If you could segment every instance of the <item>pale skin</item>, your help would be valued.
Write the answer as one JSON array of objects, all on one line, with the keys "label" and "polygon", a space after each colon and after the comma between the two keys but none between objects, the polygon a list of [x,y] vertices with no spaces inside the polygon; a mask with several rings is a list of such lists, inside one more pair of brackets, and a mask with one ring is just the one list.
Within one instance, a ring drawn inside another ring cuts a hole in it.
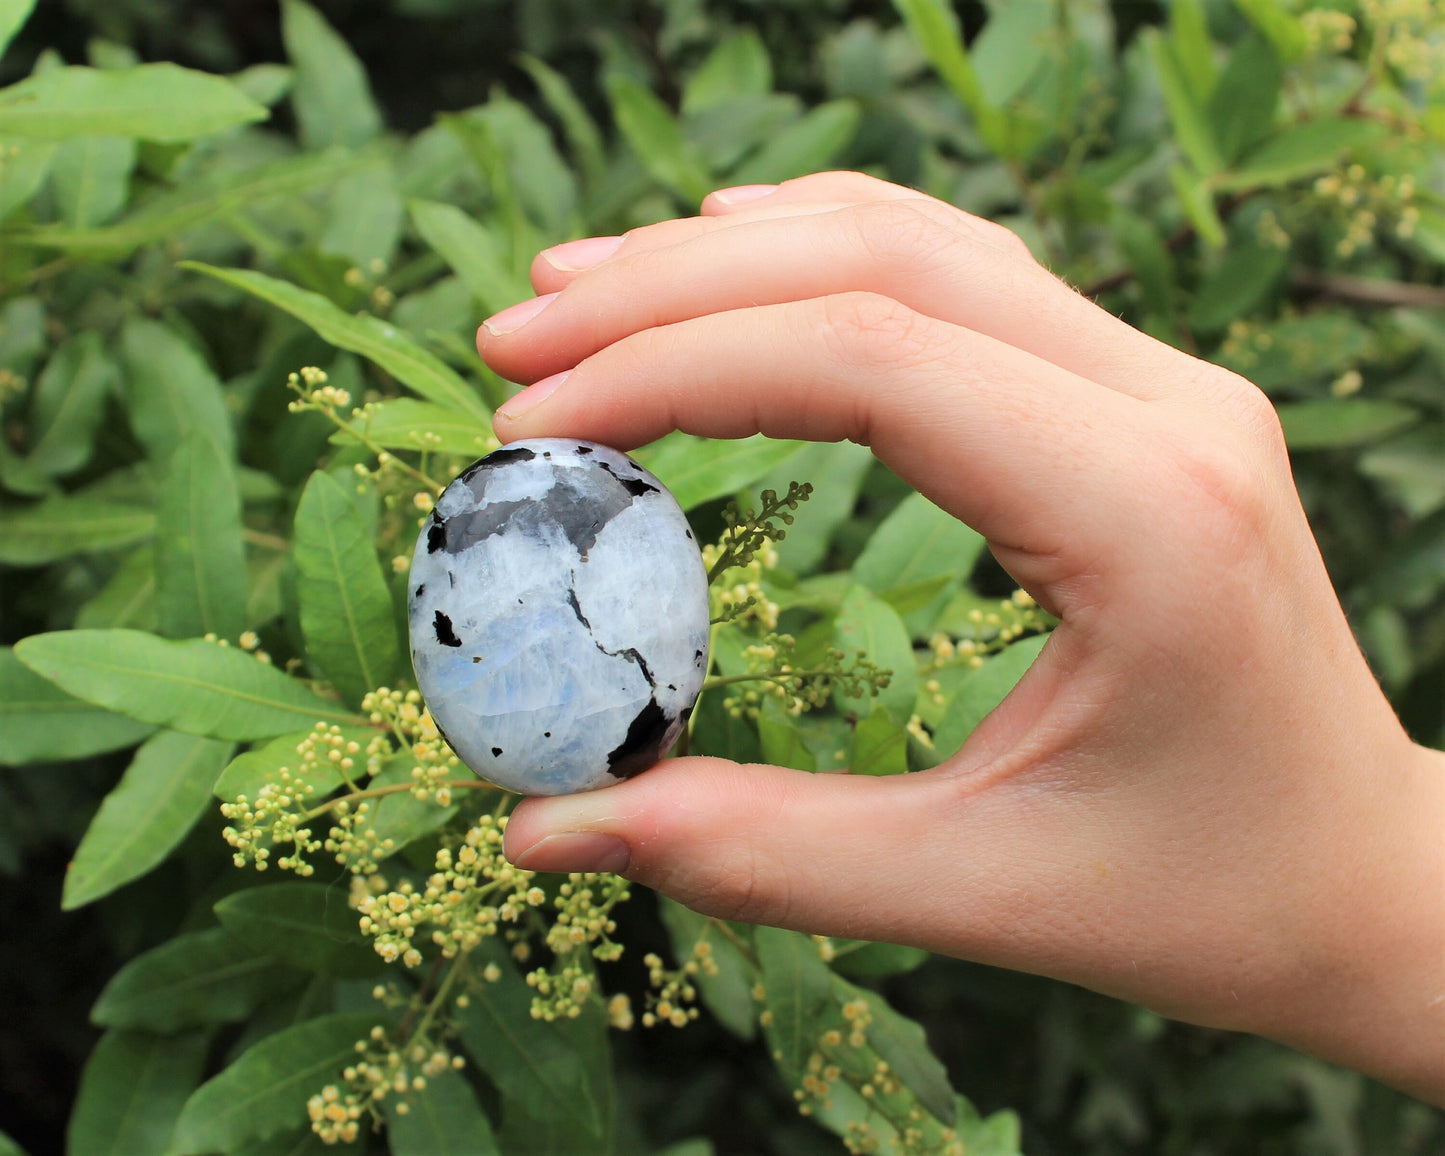
[{"label": "pale skin", "polygon": [[669,432],[858,441],[933,502],[983,533],[1000,563],[1060,623],[1025,678],[950,761],[929,772],[879,779],[680,757],[604,791],[520,803],[505,836],[508,857],[538,871],[616,870],[706,913],[825,934],[897,942],[1080,984],[1193,1023],[1258,1033],[1445,1104],[1445,755],[1410,742],[1359,652],[1305,519],[1271,403],[1249,382],[1137,332],[1048,274],[1009,231],[915,192],[854,173],[827,173],[708,196],[698,216],[552,248],[532,265],[537,298],[489,320],[477,339],[483,359],[509,379],[533,384],[496,414],[501,439],[575,435],[630,449]]}]

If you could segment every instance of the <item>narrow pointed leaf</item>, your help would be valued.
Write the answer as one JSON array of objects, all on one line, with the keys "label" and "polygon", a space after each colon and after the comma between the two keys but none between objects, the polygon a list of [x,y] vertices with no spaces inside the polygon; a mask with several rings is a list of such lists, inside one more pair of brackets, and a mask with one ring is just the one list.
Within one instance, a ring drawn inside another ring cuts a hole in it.
[{"label": "narrow pointed leaf", "polygon": [[188,1099],[177,1123],[171,1149],[174,1156],[198,1156],[216,1151],[230,1151],[248,1140],[263,1139],[305,1123],[307,1099],[324,1085],[338,1080],[341,1070],[355,1059],[354,1043],[365,1037],[378,1020],[377,1014],[322,1015],[263,1038],[226,1069],[196,1090]]},{"label": "narrow pointed leaf", "polygon": [[1219,172],[1224,164],[1204,108],[1193,92],[1178,59],[1174,45],[1155,30],[1146,30],[1145,37],[1180,149],[1198,171],[1207,176]]},{"label": "narrow pointed leaf", "polygon": [[357,913],[350,907],[345,890],[318,883],[289,882],[235,892],[216,904],[214,910],[223,927],[253,951],[267,952],[280,961],[305,970],[345,977],[368,977],[385,966],[359,928]]},{"label": "narrow pointed leaf", "polygon": [[100,334],[87,330],[57,348],[37,382],[32,412],[35,441],[28,457],[42,472],[53,477],[62,477],[84,466],[90,458],[106,399],[118,378],[118,368],[105,351]]},{"label": "narrow pointed leaf", "polygon": [[84,757],[137,744],[153,732],[154,726],[101,708],[72,696],[25,666],[8,646],[0,649],[0,765],[18,766],[33,762],[62,761]]},{"label": "narrow pointed leaf", "polygon": [[207,1032],[199,1031],[163,1036],[131,1031],[109,1031],[102,1037],[85,1065],[67,1133],[67,1156],[162,1156],[168,1149],[180,1111],[202,1075],[209,1041]]},{"label": "narrow pointed leaf", "polygon": [[878,594],[941,576],[966,577],[984,548],[983,536],[918,494],[910,494],[874,531],[853,569],[854,580]]},{"label": "narrow pointed leaf", "polygon": [[224,929],[216,928],[181,935],[133,959],[109,980],[91,1011],[91,1022],[104,1027],[138,1029],[165,1034],[196,1026],[244,1021],[265,1001],[303,982],[303,974],[265,955],[254,952]]},{"label": "narrow pointed leaf", "polygon": [[[489,424],[470,414],[409,398],[399,398],[377,403],[367,417],[354,419],[350,426],[384,448],[479,457],[498,446]],[[331,438],[332,444],[343,445],[354,444],[355,439],[339,429]]]},{"label": "narrow pointed leaf", "polygon": [[471,1058],[507,1100],[513,1100],[533,1119],[565,1118],[585,1126],[593,1135],[601,1135],[602,1124],[597,1107],[585,1093],[588,1078],[579,1054],[569,1046],[554,1025],[530,1017],[532,990],[526,985],[506,951],[493,939],[477,949],[476,964],[495,963],[502,973],[498,981],[481,984],[471,993],[469,1007],[458,1012],[461,1042]]},{"label": "narrow pointed leaf", "polygon": [[90,903],[151,870],[184,838],[201,814],[212,805],[212,787],[234,751],[232,743],[164,730],[142,744],[118,785],[107,796],[83,837],[66,874],[62,905],[67,911]]},{"label": "narrow pointed leaf", "polygon": [[584,104],[579,100],[566,78],[535,57],[521,53],[516,61],[534,80],[544,100],[559,119],[576,162],[590,183],[600,179],[606,166],[606,157],[602,134]]},{"label": "narrow pointed leaf", "polygon": [[630,77],[614,72],[605,77],[604,84],[620,131],[654,179],[690,204],[698,203],[712,189],[712,177],[700,153],[684,136],[675,117],[656,95]]},{"label": "narrow pointed leaf", "polygon": [[121,562],[115,573],[97,595],[79,609],[74,626],[84,629],[126,627],[144,630],[153,630],[155,617],[155,587],[154,550],[146,545],[130,552]]},{"label": "narrow pointed leaf", "polygon": [[246,573],[240,502],[234,463],[204,432],[197,430],[188,435],[172,456],[161,489],[156,547],[157,612],[160,632],[176,639],[213,633],[222,638],[236,640],[246,623]]},{"label": "narrow pointed leaf", "polygon": [[0,56],[2,56],[10,42],[25,23],[33,10],[36,0],[0,0]]},{"label": "narrow pointed leaf", "polygon": [[896,1011],[877,993],[865,990],[835,976],[833,980],[835,996],[840,1003],[861,999],[866,1000],[872,1020],[867,1029],[868,1044],[889,1067],[894,1075],[917,1097],[921,1105],[946,1125],[953,1125],[956,1116],[955,1093],[950,1084],[946,1069],[929,1048],[923,1027]]},{"label": "narrow pointed leaf", "polygon": [[494,313],[531,295],[529,287],[511,273],[504,262],[502,244],[493,232],[454,206],[423,200],[412,200],[408,206],[413,221],[425,241],[462,279],[486,314]]},{"label": "narrow pointed leaf", "polygon": [[393,683],[399,652],[391,595],[367,527],[359,511],[338,482],[322,471],[314,472],[306,487],[297,510],[293,543],[301,624],[310,658],[349,701],[358,704],[369,690]]},{"label": "narrow pointed leaf", "polygon": [[771,1013],[771,1022],[765,1026],[765,1034],[775,1058],[787,1078],[792,1081],[801,1073],[821,1031],[819,1020],[830,999],[834,977],[820,958],[817,946],[808,936],[793,931],[760,926],[754,932],[754,947],[761,967],[765,1006]]},{"label": "narrow pointed leaf", "polygon": [[848,767],[851,773],[879,776],[905,773],[908,769],[907,756],[908,731],[882,707],[875,708],[855,726]]},{"label": "narrow pointed leaf", "polygon": [[219,378],[196,349],[172,329],[160,322],[134,317],[124,325],[121,341],[122,362],[125,370],[127,401],[132,426],[154,463],[163,466],[190,433],[199,429],[228,455],[234,443],[233,428]]},{"label": "narrow pointed leaf", "polygon": [[156,515],[152,510],[84,497],[54,496],[25,509],[0,513],[0,563],[18,566],[38,566],[76,555],[114,551],[151,537],[155,533]]},{"label": "narrow pointed leaf", "polygon": [[834,697],[841,713],[865,716],[877,706],[886,708],[898,723],[905,722],[913,713],[917,690],[917,676],[911,641],[907,629],[895,610],[861,585],[853,585],[845,596],[834,626],[834,645],[850,654],[861,649],[876,666],[892,671],[889,684],[875,696],[845,697],[840,693]]},{"label": "narrow pointed leaf", "polygon": [[1279,186],[1324,172],[1333,166],[1343,154],[1376,142],[1390,133],[1388,126],[1378,121],[1336,117],[1323,117],[1296,125],[1263,142],[1241,160],[1234,171],[1220,176],[1215,182],[1216,188],[1223,191]]},{"label": "narrow pointed leaf", "polygon": [[777,183],[826,168],[833,163],[854,138],[862,116],[861,105],[850,99],[841,99],[818,105],[792,124],[769,137],[758,150],[729,175],[729,180],[740,184],[755,183]]},{"label": "narrow pointed leaf", "polygon": [[110,220],[124,207],[129,194],[129,180],[136,161],[137,150],[134,138],[111,136],[85,136],[62,143],[55,156],[52,171],[52,184],[61,218],[67,224],[76,229],[97,227]]},{"label": "narrow pointed leaf", "polygon": [[381,130],[381,119],[361,62],[315,7],[300,0],[284,0],[282,7],[282,35],[287,54],[295,69],[292,84],[291,99],[303,144],[312,149],[334,145],[361,146]]},{"label": "narrow pointed leaf", "polygon": [[267,119],[270,113],[225,78],[167,63],[155,63],[119,71],[102,71],[86,67],[60,67],[47,70],[0,91],[0,136],[24,136],[55,140],[98,135],[139,138],[163,143],[182,142],[241,124]]},{"label": "narrow pointed leaf", "polygon": [[779,466],[804,447],[806,442],[768,439],[761,434],[738,440],[712,440],[674,432],[631,455],[667,485],[685,511],[703,503],[741,491]]},{"label": "narrow pointed leaf", "polygon": [[[254,800],[260,788],[269,782],[279,783],[281,769],[296,772],[300,765],[299,744],[314,732],[310,729],[280,736],[233,759],[223,772],[214,787],[215,797],[230,802],[242,795]],[[306,779],[315,789],[317,798],[323,798],[343,782],[340,772],[329,760],[322,760],[307,771]],[[344,740],[357,742],[364,749],[369,740],[377,732],[361,727],[341,727]]]},{"label": "narrow pointed leaf", "polygon": [[386,1101],[388,1138],[392,1156],[502,1156],[490,1122],[478,1104],[475,1093],[462,1074],[446,1072],[438,1076],[428,1078],[426,1088],[405,1098],[409,1111],[401,1115],[395,1110],[401,1098],[393,1096]]},{"label": "narrow pointed leaf", "polygon": [[1007,695],[1022,677],[1044,646],[1048,636],[1035,636],[1016,642],[1000,653],[987,659],[982,667],[970,672],[949,700],[943,721],[933,736],[936,756],[941,760],[953,755],[977,726]]},{"label": "narrow pointed leaf", "polygon": [[248,270],[222,269],[194,262],[181,262],[182,266],[229,283],[288,313],[308,325],[330,344],[366,357],[425,399],[490,420],[490,413],[479,397],[450,367],[391,324],[373,317],[348,315],[326,298],[290,283]]},{"label": "narrow pointed leaf", "polygon": [[196,735],[237,740],[269,738],[323,721],[355,724],[361,721],[280,671],[235,648],[224,648],[205,640],[169,641],[140,631],[116,630],[69,630],[30,636],[16,645],[15,653],[28,667],[74,695],[136,719]]},{"label": "narrow pointed leaf", "polygon": [[658,896],[659,911],[664,926],[668,929],[675,957],[681,965],[691,958],[694,946],[701,941],[708,943],[717,973],[701,972],[693,979],[706,1006],[729,1031],[743,1039],[751,1040],[756,1034],[756,1004],[751,995],[753,983],[746,959],[728,938],[714,927],[710,919],[673,900]]},{"label": "narrow pointed leaf", "polygon": [[1282,403],[1276,408],[1290,450],[1308,450],[1356,446],[1378,440],[1408,427],[1419,419],[1419,411],[1402,403],[1379,398],[1344,398],[1340,399],[1319,399]]}]

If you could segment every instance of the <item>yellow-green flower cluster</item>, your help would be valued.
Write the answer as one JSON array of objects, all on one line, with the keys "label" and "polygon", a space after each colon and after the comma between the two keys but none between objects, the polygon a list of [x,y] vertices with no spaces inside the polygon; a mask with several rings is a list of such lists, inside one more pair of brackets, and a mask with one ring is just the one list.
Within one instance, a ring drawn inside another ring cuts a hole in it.
[{"label": "yellow-green flower cluster", "polygon": [[620,958],[624,946],[610,938],[618,926],[611,915],[616,905],[630,897],[627,881],[619,876],[594,873],[571,873],[560,886],[551,904],[556,913],[546,932],[546,943],[556,959],[551,969],[539,968],[526,975],[527,982],[537,993],[532,1002],[531,1015],[547,1021],[578,1016],[597,985],[587,960],[610,962]]},{"label": "yellow-green flower cluster", "polygon": [[836,1089],[845,1084],[868,1106],[866,1116],[847,1121],[842,1138],[848,1151],[859,1155],[885,1152],[919,1156],[964,1156],[965,1148],[956,1133],[925,1110],[888,1064],[869,1047],[868,1030],[874,1020],[867,999],[860,997],[843,1002],[838,1010],[842,1022],[821,1032],[808,1056],[794,1094],[801,1115],[811,1115],[831,1107]]},{"label": "yellow-green flower cluster", "polygon": [[[308,823],[326,808],[307,810],[307,804],[318,792],[316,781],[334,782],[337,774],[348,781],[358,768],[356,759],[364,757],[364,772],[373,773],[390,747],[385,735],[378,733],[363,750],[358,742],[346,738],[339,727],[320,722],[297,745],[297,767],[281,766],[258,791],[254,801],[243,795],[220,807],[223,817],[231,821],[222,834],[234,851],[234,861],[238,867],[253,863],[258,870],[265,870],[272,861],[272,849],[290,844],[294,850],[273,860],[279,870],[291,870],[304,877],[314,874],[314,869],[305,857],[330,846],[339,836],[335,826],[325,841],[316,837]],[[317,774],[324,763],[329,771],[324,777]],[[355,824],[354,814],[342,818]],[[344,811],[347,804],[339,803],[336,810]],[[349,827],[345,837],[352,840]]]},{"label": "yellow-green flower cluster", "polygon": [[299,395],[299,399],[289,403],[288,410],[294,414],[313,410],[328,412],[349,406],[352,400],[349,391],[329,385],[327,373],[316,366],[307,366],[288,376],[287,385]]},{"label": "yellow-green flower cluster", "polygon": [[1359,9],[1370,32],[1372,43],[1371,54],[1408,80],[1439,86],[1445,73],[1445,38],[1442,34],[1438,0],[1359,0]]},{"label": "yellow-green flower cluster", "polygon": [[[966,631],[938,632],[929,639],[929,646],[934,659],[924,667],[924,673],[930,673],[948,665],[965,665],[975,668],[982,667],[987,655],[1001,651],[1026,634],[1047,630],[1050,618],[1026,591],[1018,589],[1009,598],[1000,601],[996,609],[986,610],[976,607],[968,611]],[[941,705],[940,688],[936,681],[930,680],[924,683],[925,690],[934,695],[934,702]]]},{"label": "yellow-green flower cluster", "polygon": [[794,716],[827,704],[836,688],[849,696],[875,695],[891,682],[892,670],[877,666],[862,649],[849,654],[841,649],[827,648],[818,666],[804,669],[795,668],[788,660],[797,645],[792,635],[771,633],[743,650],[748,662],[748,672],[725,681],[738,684],[724,699],[724,707],[733,718],[758,719],[766,699],[776,700],[787,714]]},{"label": "yellow-green flower cluster", "polygon": [[719,973],[711,946],[705,939],[699,939],[693,946],[691,956],[675,969],[666,969],[660,957],[652,952],[643,959],[649,970],[649,983],[654,990],[648,993],[646,1009],[641,1018],[644,1027],[652,1027],[663,1022],[679,1029],[700,1016],[695,1003],[698,994],[694,981],[698,975],[715,976]]},{"label": "yellow-green flower cluster", "polygon": [[501,924],[518,922],[524,913],[545,903],[546,894],[533,883],[534,873],[510,865],[501,853],[506,816],[484,815],[453,845],[442,846],[435,854],[435,869],[420,888],[404,879],[393,891],[357,894],[354,901],[362,933],[373,937],[375,950],[387,963],[401,960],[406,967],[415,968],[423,959],[418,943],[432,942],[444,958],[452,959],[478,946],[487,937],[496,935]]},{"label": "yellow-green flower cluster", "polygon": [[1337,256],[1348,257],[1373,245],[1377,230],[1392,221],[1394,234],[1402,240],[1413,236],[1421,214],[1416,203],[1416,182],[1410,175],[1372,174],[1361,163],[1352,163],[1316,179],[1311,187],[1317,203],[1328,211],[1343,231],[1335,245]]}]

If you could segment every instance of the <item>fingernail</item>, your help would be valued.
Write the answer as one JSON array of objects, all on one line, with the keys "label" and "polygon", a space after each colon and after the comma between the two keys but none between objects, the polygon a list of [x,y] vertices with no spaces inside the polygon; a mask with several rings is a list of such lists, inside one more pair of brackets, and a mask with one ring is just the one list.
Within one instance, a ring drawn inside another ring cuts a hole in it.
[{"label": "fingernail", "polygon": [[724,205],[737,205],[760,199],[777,190],[779,186],[775,184],[755,184],[738,186],[716,190],[710,195]]},{"label": "fingernail", "polygon": [[497,336],[513,332],[519,329],[538,315],[557,297],[558,293],[549,293],[529,299],[503,310],[484,321],[483,325],[492,335]]},{"label": "fingernail", "polygon": [[513,858],[514,865],[528,870],[559,873],[574,872],[597,872],[624,873],[630,863],[630,849],[622,839],[614,835],[598,832],[566,832],[543,837]]},{"label": "fingernail", "polygon": [[542,251],[541,256],[557,270],[565,272],[579,272],[590,268],[616,253],[624,238],[620,236],[587,237],[558,245]]},{"label": "fingernail", "polygon": [[498,408],[494,416],[514,420],[533,409],[555,391],[571,374],[573,370],[567,370],[540,380],[515,395]]}]

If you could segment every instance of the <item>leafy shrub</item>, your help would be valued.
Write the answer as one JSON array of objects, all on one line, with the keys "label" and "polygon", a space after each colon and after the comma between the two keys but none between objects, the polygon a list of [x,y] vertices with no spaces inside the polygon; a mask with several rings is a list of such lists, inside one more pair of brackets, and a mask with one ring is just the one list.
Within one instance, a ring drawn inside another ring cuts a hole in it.
[{"label": "leafy shrub", "polygon": [[[68,1115],[71,1152],[297,1152],[329,1142],[397,1153],[712,1150],[836,1151],[798,1109],[860,1151],[1017,1151],[1017,1108],[1033,1151],[1426,1152],[1445,1132],[1421,1106],[1281,1048],[1182,1027],[1057,984],[926,958],[915,950],[728,924],[639,896],[613,877],[535,878],[499,858],[508,799],[458,769],[409,684],[399,615],[412,539],[441,482],[493,444],[488,415],[511,390],[476,359],[469,337],[479,319],[528,295],[526,266],[539,246],[686,213],[708,189],[848,165],[906,182],[1014,228],[1049,266],[1156,336],[1240,370],[1276,399],[1311,518],[1367,653],[1417,738],[1444,740],[1445,294],[1445,27],[1428,3],[1174,0],[1166,9],[1030,0],[966,9],[966,29],[940,0],[863,5],[675,0],[642,10],[570,0],[401,0],[371,16],[337,8],[354,42],[413,56],[443,30],[485,29],[524,54],[485,61],[486,99],[409,133],[391,131],[349,41],[304,0],[284,0],[274,39],[287,63],[254,59],[250,26],[207,5],[75,2],[63,27],[56,7],[0,0],[0,45],[16,82],[0,91],[0,556],[6,587],[1,686],[0,868],[50,900],[47,846],[75,846],[60,902],[101,912],[100,959],[120,962],[89,1011],[101,1029]],[[716,546],[714,674],[689,737],[694,750],[809,769],[898,774],[944,760],[1025,670],[1049,624],[991,563],[980,538],[904,488],[857,446],[672,436],[640,452]],[[10,989],[42,992],[76,928],[9,887],[5,915],[40,930]],[[424,80],[439,98],[477,82],[452,62]],[[142,62],[128,43],[205,68]],[[410,87],[414,76],[373,72],[381,91]],[[50,33],[89,65],[64,64]],[[703,1077],[728,1093],[708,1106]]]}]

